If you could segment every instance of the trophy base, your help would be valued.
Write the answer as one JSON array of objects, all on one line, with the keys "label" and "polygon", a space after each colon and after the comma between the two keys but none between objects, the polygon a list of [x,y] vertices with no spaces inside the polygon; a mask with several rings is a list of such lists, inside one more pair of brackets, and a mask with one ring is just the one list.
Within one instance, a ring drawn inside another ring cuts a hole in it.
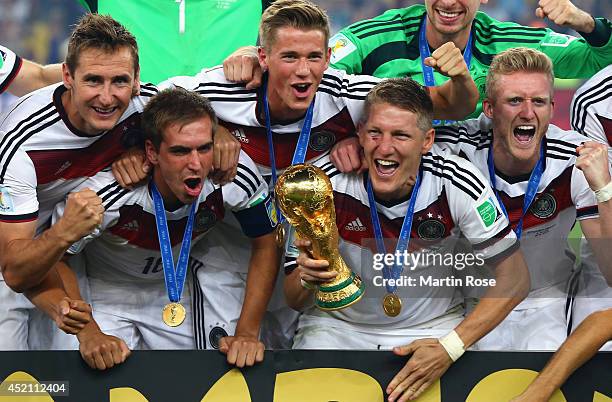
[{"label": "trophy base", "polygon": [[329,311],[343,309],[359,301],[363,295],[365,290],[365,286],[360,277],[351,271],[351,276],[342,282],[331,286],[320,286],[315,294],[315,304],[318,309]]}]

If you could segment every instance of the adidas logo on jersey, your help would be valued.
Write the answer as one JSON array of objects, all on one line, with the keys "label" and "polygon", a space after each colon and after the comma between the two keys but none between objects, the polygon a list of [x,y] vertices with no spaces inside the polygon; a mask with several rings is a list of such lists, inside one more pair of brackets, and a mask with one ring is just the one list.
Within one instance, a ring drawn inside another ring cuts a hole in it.
[{"label": "adidas logo on jersey", "polygon": [[349,223],[345,226],[345,229],[351,231],[360,231],[358,232],[366,231],[366,228],[362,223],[359,217]]},{"label": "adidas logo on jersey", "polygon": [[245,143],[249,143],[249,140],[241,129],[237,129],[231,132],[231,134],[237,139],[241,142]]},{"label": "adidas logo on jersey", "polygon": [[121,227],[121,229],[129,231],[138,231],[139,229],[139,225],[137,221],[135,220],[133,220],[125,224]]}]

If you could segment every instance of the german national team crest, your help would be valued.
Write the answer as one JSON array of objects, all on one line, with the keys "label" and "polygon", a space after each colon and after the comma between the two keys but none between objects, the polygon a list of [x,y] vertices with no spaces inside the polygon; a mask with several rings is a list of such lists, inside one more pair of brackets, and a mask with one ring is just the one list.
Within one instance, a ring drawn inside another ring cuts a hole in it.
[{"label": "german national team crest", "polygon": [[480,93],[483,97],[486,91],[486,75],[481,75],[483,76],[474,77],[474,81],[479,93]]},{"label": "german national team crest", "polygon": [[418,235],[421,239],[428,240],[433,240],[442,238],[445,232],[445,227],[443,223],[435,219],[429,219],[422,222],[418,225],[417,231]]},{"label": "german national team crest", "polygon": [[211,209],[205,208],[196,214],[195,219],[195,223],[194,227],[196,232],[208,232],[215,224],[217,219],[215,214]]},{"label": "german national team crest", "polygon": [[335,136],[332,132],[328,131],[320,131],[318,132],[313,132],[310,137],[309,146],[313,150],[319,152],[323,152],[328,150],[332,147],[335,142]]},{"label": "german national team crest", "polygon": [[219,349],[220,343],[221,338],[228,336],[228,335],[227,331],[223,328],[218,326],[216,326],[210,330],[209,335],[209,340],[210,344],[213,349]]},{"label": "german national team crest", "polygon": [[530,209],[533,214],[537,217],[541,219],[546,219],[554,215],[556,211],[557,205],[555,198],[550,193],[544,193],[535,200]]}]

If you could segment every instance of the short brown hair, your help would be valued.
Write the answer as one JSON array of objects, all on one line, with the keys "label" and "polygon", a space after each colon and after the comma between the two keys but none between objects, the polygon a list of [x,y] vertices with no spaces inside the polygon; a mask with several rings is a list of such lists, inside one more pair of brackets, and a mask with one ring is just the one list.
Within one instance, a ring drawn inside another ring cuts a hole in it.
[{"label": "short brown hair", "polygon": [[161,91],[149,101],[143,111],[141,128],[143,132],[143,140],[150,140],[158,151],[163,140],[163,132],[170,124],[177,123],[183,125],[188,124],[198,119],[208,117],[211,119],[213,136],[217,128],[218,121],[215,113],[208,99],[197,94],[186,90],[182,88],[172,88]]},{"label": "short brown hair", "polygon": [[132,56],[135,72],[139,72],[139,65],[138,46],[135,37],[121,24],[109,16],[89,13],[85,15],[81,18],[72,32],[68,44],[68,49],[66,59],[66,64],[71,74],[73,74],[78,65],[79,57],[84,50],[92,48],[102,50],[106,52],[113,52],[125,47],[129,49]]},{"label": "short brown hair", "polygon": [[416,114],[417,118],[417,125],[419,129],[425,132],[432,128],[433,111],[433,104],[430,95],[424,87],[410,78],[395,78],[382,81],[372,88],[366,97],[361,121],[366,122],[369,117],[371,107],[375,104],[385,103]]},{"label": "short brown hair", "polygon": [[500,75],[507,75],[519,72],[533,72],[546,74],[551,86],[552,91],[554,79],[553,66],[549,57],[545,54],[537,50],[529,48],[519,47],[505,50],[494,57],[490,66],[486,80],[486,95],[490,100],[493,94],[493,89],[498,81]]},{"label": "short brown hair", "polygon": [[268,7],[262,15],[259,34],[261,43],[264,48],[269,51],[271,45],[274,43],[277,30],[284,27],[290,27],[302,30],[318,30],[324,33],[326,47],[329,40],[329,19],[325,11],[317,5],[307,0],[278,0]]}]

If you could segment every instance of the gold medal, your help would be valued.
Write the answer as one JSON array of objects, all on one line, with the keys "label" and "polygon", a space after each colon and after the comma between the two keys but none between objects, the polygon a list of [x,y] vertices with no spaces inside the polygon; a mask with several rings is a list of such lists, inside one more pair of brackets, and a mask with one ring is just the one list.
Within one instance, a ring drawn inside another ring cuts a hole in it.
[{"label": "gold medal", "polygon": [[284,248],[285,244],[285,239],[286,231],[285,226],[283,223],[279,223],[276,229],[276,241],[278,248]]},{"label": "gold medal", "polygon": [[385,314],[390,317],[394,317],[398,316],[401,310],[401,306],[402,304],[401,300],[397,295],[393,293],[388,293],[383,299],[382,303]]},{"label": "gold medal", "polygon": [[163,308],[162,313],[162,318],[165,324],[171,327],[175,327],[181,325],[185,319],[186,315],[186,311],[183,305],[177,302],[173,302],[168,304]]}]

